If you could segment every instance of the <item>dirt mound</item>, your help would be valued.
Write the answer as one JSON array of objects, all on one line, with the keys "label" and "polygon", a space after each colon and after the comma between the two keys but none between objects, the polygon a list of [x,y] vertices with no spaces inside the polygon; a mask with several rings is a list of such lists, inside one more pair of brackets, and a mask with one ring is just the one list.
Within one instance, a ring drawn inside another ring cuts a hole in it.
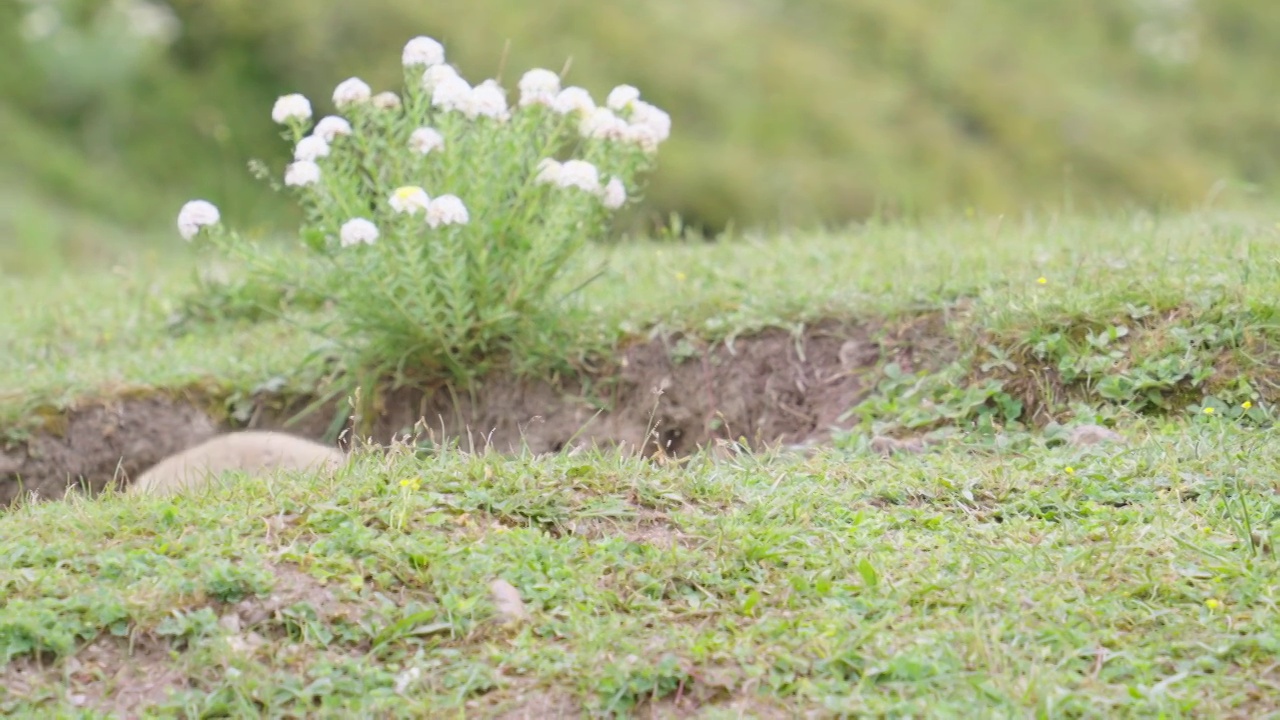
[{"label": "dirt mound", "polygon": [[[862,399],[875,380],[874,372],[882,360],[897,362],[907,371],[919,366],[917,355],[933,367],[948,354],[939,317],[925,317],[899,328],[876,324],[820,323],[797,334],[777,329],[710,345],[691,337],[669,336],[625,348],[614,367],[594,377],[558,382],[529,382],[500,377],[489,379],[475,393],[460,397],[444,390],[401,389],[382,398],[370,435],[383,444],[423,421],[436,441],[457,439],[463,448],[555,453],[573,444],[593,444],[680,456],[720,439],[792,444],[824,442],[839,424],[839,416]],[[126,482],[163,458],[229,429],[193,402],[146,397],[68,410],[64,432],[38,434],[16,447],[0,450],[0,503],[8,503],[25,491],[55,498],[76,483],[95,493],[116,477]],[[250,427],[287,430],[313,439],[323,438],[340,406],[324,407],[291,427],[284,424],[303,404],[272,411],[280,398],[260,396]]]},{"label": "dirt mound", "polygon": [[147,468],[165,457],[209,438],[218,431],[218,424],[207,412],[188,401],[161,397],[121,399],[68,411],[61,432],[37,434],[16,447],[0,447],[0,503],[7,504],[25,492],[33,492],[42,497],[61,497],[68,487],[84,486],[93,492],[99,490],[115,478],[135,478]]}]

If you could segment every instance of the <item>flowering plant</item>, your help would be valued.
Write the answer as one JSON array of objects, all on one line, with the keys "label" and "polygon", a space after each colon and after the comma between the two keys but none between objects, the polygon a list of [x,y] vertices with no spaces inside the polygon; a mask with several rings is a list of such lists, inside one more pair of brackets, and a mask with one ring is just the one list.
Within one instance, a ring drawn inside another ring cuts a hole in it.
[{"label": "flowering plant", "polygon": [[[639,176],[652,167],[658,146],[670,135],[670,118],[629,86],[616,87],[599,107],[584,88],[561,86],[561,77],[549,70],[532,69],[519,80],[517,103],[509,104],[507,91],[492,78],[473,86],[445,61],[444,47],[429,37],[413,38],[401,54],[406,80],[403,94],[374,93],[367,83],[353,77],[338,84],[331,99],[337,112],[312,123],[313,105],[301,94],[279,97],[271,114],[293,146],[293,160],[283,172],[283,189],[295,195],[303,211],[302,242],[328,269],[319,276],[337,314],[336,330],[327,334],[357,353],[361,369],[448,375],[457,380],[472,381],[499,359],[519,359],[552,337],[569,312],[556,290],[587,242],[605,232],[614,213],[636,195]],[[222,228],[217,207],[197,199],[184,206],[177,221],[182,236],[243,257],[254,271],[277,281],[298,283],[288,267],[258,261],[252,245]]]}]

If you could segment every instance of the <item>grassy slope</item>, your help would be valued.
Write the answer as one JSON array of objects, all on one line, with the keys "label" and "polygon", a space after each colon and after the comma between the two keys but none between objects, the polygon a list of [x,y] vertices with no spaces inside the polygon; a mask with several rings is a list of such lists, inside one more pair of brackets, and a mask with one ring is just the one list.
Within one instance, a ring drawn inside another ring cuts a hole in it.
[{"label": "grassy slope", "polygon": [[[557,697],[599,711],[624,711],[646,701],[729,696],[739,709],[902,711],[961,717],[1042,713],[1046,716],[1258,716],[1276,706],[1276,558],[1254,548],[1269,542],[1280,448],[1261,431],[1203,415],[1190,421],[1135,420],[1125,428],[1133,446],[1096,452],[1050,447],[1034,438],[1016,455],[951,445],[930,456],[889,461],[834,449],[810,458],[747,456],[662,467],[606,456],[515,458],[445,456],[362,462],[340,480],[247,484],[195,502],[102,498],[21,508],[0,517],[0,650],[11,659],[0,708],[14,712],[71,711],[73,700],[137,684],[127,675],[89,681],[132,638],[138,672],[162,681],[151,701],[193,711],[412,715],[425,709],[523,707]],[[937,308],[962,295],[974,304],[960,320],[1016,343],[1067,323],[1130,313],[1135,302],[1195,322],[1233,318],[1248,332],[1273,339],[1280,270],[1273,261],[1280,238],[1269,220],[1198,215],[1160,220],[965,220],[922,227],[870,227],[839,234],[714,246],[624,246],[612,251],[613,277],[589,290],[606,337],[655,324],[719,336],[757,326],[834,315],[890,314]],[[185,281],[181,271],[139,268],[128,275],[13,281],[0,287],[1,328],[0,387],[6,389],[4,428],[29,404],[134,386],[169,388],[210,380],[239,389],[291,370],[311,344],[278,323],[211,325],[180,339],[165,336],[162,325]],[[496,625],[485,586],[499,575],[521,591],[533,616],[526,625]],[[47,661],[77,655],[79,665],[53,662],[47,672],[32,669],[35,650]]]}]

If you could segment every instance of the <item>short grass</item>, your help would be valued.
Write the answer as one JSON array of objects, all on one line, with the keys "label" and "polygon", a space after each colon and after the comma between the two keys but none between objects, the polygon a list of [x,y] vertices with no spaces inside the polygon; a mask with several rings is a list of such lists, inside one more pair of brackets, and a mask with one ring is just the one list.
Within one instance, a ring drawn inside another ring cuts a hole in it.
[{"label": "short grass", "polygon": [[[1228,320],[1259,337],[1274,338],[1280,331],[1280,267],[1274,260],[1280,247],[1280,228],[1269,216],[1204,213],[1163,217],[1133,213],[1101,220],[1055,217],[957,219],[918,225],[870,224],[821,234],[783,235],[705,243],[636,242],[598,249],[586,258],[586,268],[605,267],[605,274],[582,292],[593,320],[577,330],[576,346],[565,353],[608,352],[622,340],[678,329],[711,339],[729,338],[767,326],[794,326],[826,318],[901,318],[924,312],[950,311],[958,338],[988,333],[1011,349],[1057,328],[1188,310],[1190,319]],[[191,288],[192,261],[151,261],[114,271],[12,279],[0,284],[0,348],[0,425],[13,425],[34,407],[124,391],[211,386],[225,393],[248,390],[274,378],[305,385],[310,380],[298,377],[299,362],[323,340],[300,333],[289,321],[290,310],[279,321],[190,323],[179,334],[168,323]]]},{"label": "short grass", "polygon": [[[957,219],[928,225],[870,225],[824,234],[703,244],[638,243],[599,249],[588,261],[611,269],[583,295],[596,319],[579,333],[577,351],[607,351],[626,338],[675,329],[723,340],[768,325],[943,313],[963,355],[959,375],[938,374],[928,393],[901,378],[885,385],[864,410],[872,424],[920,429],[920,409],[971,401],[945,392],[997,376],[1004,364],[1078,372],[1077,398],[1118,423],[1127,443],[1083,450],[1007,425],[1003,442],[953,437],[923,456],[879,458],[852,437],[811,455],[710,453],[667,465],[593,451],[551,457],[393,453],[389,459],[363,454],[335,480],[299,477],[233,484],[196,499],[144,500],[116,494],[18,506],[0,516],[0,712],[16,716],[64,716],[146,709],[157,716],[467,716],[670,715],[792,717],[802,713],[950,717],[1267,717],[1280,713],[1274,541],[1280,452],[1269,425],[1276,363],[1280,234],[1271,218],[1204,213],[1171,217]],[[279,377],[306,389],[298,364],[318,342],[295,331],[287,320],[223,318],[168,328],[189,286],[191,262],[155,261],[116,272],[7,280],[0,287],[0,429],[19,427],[34,408],[126,392],[242,391]],[[523,596],[528,619],[501,623],[488,587],[500,577]],[[1213,415],[1186,411],[1212,391],[1231,401]],[[1249,396],[1262,416],[1233,412]]]},{"label": "short grass", "polygon": [[[196,499],[144,500],[118,495],[25,506],[0,517],[0,584],[7,602],[0,624],[0,710],[18,717],[121,709],[140,693],[153,714],[167,716],[359,717],[488,716],[556,717],[548,707],[640,718],[702,707],[700,717],[793,717],[805,712],[938,717],[1264,717],[1280,708],[1279,564],[1271,552],[1280,446],[1262,434],[1212,419],[1173,425],[1139,424],[1127,430],[1132,445],[1096,451],[1039,445],[1016,456],[977,452],[959,446],[896,461],[830,449],[814,455],[749,455],[668,465],[587,452],[574,457],[362,456],[334,480],[283,477],[216,488]],[[487,589],[496,577],[511,583],[523,598],[529,618],[505,623]]]}]

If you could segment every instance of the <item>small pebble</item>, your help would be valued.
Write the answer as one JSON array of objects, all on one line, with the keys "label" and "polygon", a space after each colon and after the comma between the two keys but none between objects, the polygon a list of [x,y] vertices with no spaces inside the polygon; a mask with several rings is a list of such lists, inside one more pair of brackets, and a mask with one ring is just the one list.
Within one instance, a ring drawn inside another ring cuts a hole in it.
[{"label": "small pebble", "polygon": [[526,619],[528,615],[521,597],[517,589],[505,580],[495,579],[490,584],[491,598],[504,621],[509,622]]},{"label": "small pebble", "polygon": [[1078,426],[1072,430],[1069,436],[1069,443],[1075,447],[1087,447],[1106,442],[1123,442],[1123,437],[1117,433],[1103,426],[1090,424]]}]

